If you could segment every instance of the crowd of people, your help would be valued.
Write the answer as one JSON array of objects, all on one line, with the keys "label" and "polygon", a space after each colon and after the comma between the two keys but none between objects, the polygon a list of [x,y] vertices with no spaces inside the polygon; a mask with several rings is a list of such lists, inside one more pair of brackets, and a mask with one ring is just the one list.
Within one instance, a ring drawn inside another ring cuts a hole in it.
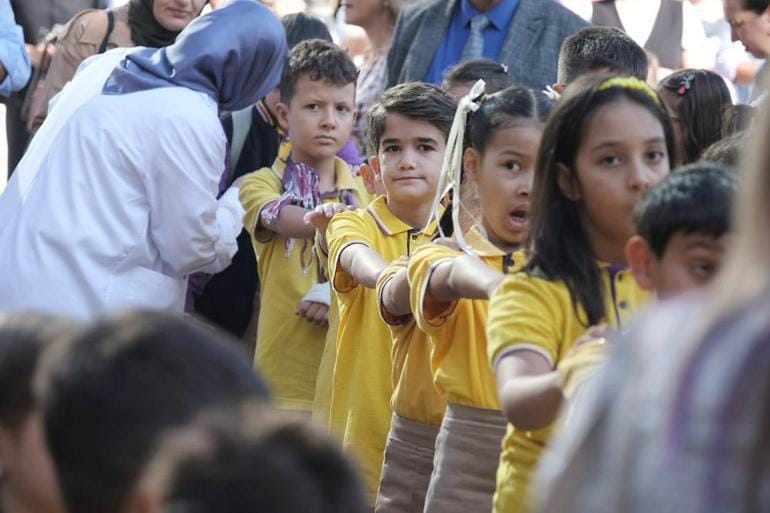
[{"label": "crowd of people", "polygon": [[[21,29],[11,25],[0,49],[0,95],[28,85],[23,100],[25,141],[0,201],[0,466],[0,511],[7,513],[167,513],[250,512],[507,513],[624,511],[763,511],[770,506],[769,368],[770,234],[770,105],[764,59],[770,56],[769,0],[724,0],[722,22],[704,23],[707,1],[602,0],[593,2],[542,0],[343,0],[339,17],[363,29],[365,47],[341,38],[334,25],[302,12],[277,18],[274,5],[251,0],[133,0],[122,6],[76,12],[49,43],[24,49]],[[720,43],[725,25],[740,48]],[[2,18],[14,13],[0,0]]]}]

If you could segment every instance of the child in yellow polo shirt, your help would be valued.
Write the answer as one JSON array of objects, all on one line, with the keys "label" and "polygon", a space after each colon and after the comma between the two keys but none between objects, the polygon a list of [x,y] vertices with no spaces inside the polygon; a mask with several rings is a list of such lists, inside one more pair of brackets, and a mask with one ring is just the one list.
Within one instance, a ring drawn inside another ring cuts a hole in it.
[{"label": "child in yellow polo shirt", "polygon": [[[434,467],[425,501],[425,512],[490,511],[500,445],[505,429],[505,422],[499,409],[493,376],[486,361],[486,319],[489,295],[505,274],[522,266],[525,256],[519,248],[526,234],[530,190],[535,160],[544,121],[553,104],[543,94],[523,87],[511,87],[476,100],[475,111],[468,116],[466,140],[468,144],[463,153],[464,181],[477,189],[480,221],[470,229],[454,226],[454,240],[428,245],[417,251],[409,261],[407,271],[410,307],[419,328],[429,335],[432,349],[431,365],[435,387],[448,404],[436,441]],[[452,207],[457,210],[465,199]],[[474,94],[473,89],[461,106]]]},{"label": "child in yellow polo shirt", "polygon": [[562,376],[556,368],[587,328],[605,323],[622,330],[634,310],[649,296],[639,288],[626,268],[624,245],[634,233],[632,214],[635,206],[651,188],[668,174],[673,151],[671,125],[658,95],[639,79],[589,75],[572,84],[555,108],[545,128],[535,176],[528,245],[533,252],[523,272],[507,277],[491,297],[488,327],[488,357],[495,372],[502,411],[510,423],[502,447],[493,512],[518,513],[528,511],[530,475],[539,458],[564,397]]},{"label": "child in yellow polo shirt", "polygon": [[349,137],[352,126],[357,70],[345,52],[334,44],[318,40],[301,42],[293,49],[283,74],[281,85],[281,102],[275,106],[279,122],[291,141],[291,151],[284,145],[272,168],[264,168],[245,177],[240,188],[240,199],[246,211],[244,225],[251,235],[258,261],[262,301],[259,318],[255,364],[269,385],[278,406],[310,411],[313,403],[316,376],[325,338],[329,298],[328,285],[319,284],[322,278],[313,250],[314,229],[304,223],[303,215],[323,202],[336,202],[352,208],[365,203],[367,197],[346,163],[334,156]]},{"label": "child in yellow polo shirt", "polygon": [[390,398],[393,393],[390,331],[378,315],[375,286],[388,261],[409,255],[433,235],[435,226],[423,230],[429,221],[447,138],[454,113],[454,102],[448,94],[435,86],[419,83],[409,83],[397,86],[385,92],[369,113],[370,149],[377,155],[370,159],[371,166],[383,184],[386,194],[373,201],[367,208],[338,214],[328,220],[334,209],[319,208],[309,219],[319,230],[317,238],[320,251],[327,251],[330,278],[340,309],[340,316],[329,418],[331,432],[341,435],[344,449],[358,461],[362,470],[370,502],[374,504],[382,464],[383,452],[391,418]]}]

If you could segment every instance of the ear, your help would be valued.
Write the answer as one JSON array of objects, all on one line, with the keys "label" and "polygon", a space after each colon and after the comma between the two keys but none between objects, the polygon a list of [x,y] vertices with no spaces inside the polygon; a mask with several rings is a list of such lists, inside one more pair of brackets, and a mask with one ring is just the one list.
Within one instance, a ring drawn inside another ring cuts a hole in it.
[{"label": "ear", "polygon": [[552,89],[554,90],[561,95],[563,94],[567,86],[567,84],[559,83],[555,83],[557,84],[553,84]]},{"label": "ear", "polygon": [[625,249],[626,258],[631,271],[637,283],[642,289],[649,290],[654,290],[652,271],[655,257],[646,241],[638,235],[634,235],[628,242]]},{"label": "ear", "polygon": [[289,108],[286,104],[282,102],[275,103],[275,112],[276,118],[280,128],[286,133],[288,134],[288,128],[289,130],[288,121],[288,114]]},{"label": "ear", "polygon": [[578,183],[575,179],[574,175],[568,166],[558,163],[556,165],[558,170],[557,183],[563,195],[573,202],[577,202],[581,199],[581,195]]},{"label": "ear", "polygon": [[463,169],[466,178],[476,182],[479,170],[481,157],[478,151],[473,148],[466,148],[463,154]]},{"label": "ear", "polygon": [[376,161],[376,157],[371,157],[369,160],[369,164],[365,163],[361,164],[358,171],[361,177],[363,182],[366,189],[369,194],[376,194],[376,187],[375,183],[376,179],[377,179],[373,168],[371,164],[372,159]]}]

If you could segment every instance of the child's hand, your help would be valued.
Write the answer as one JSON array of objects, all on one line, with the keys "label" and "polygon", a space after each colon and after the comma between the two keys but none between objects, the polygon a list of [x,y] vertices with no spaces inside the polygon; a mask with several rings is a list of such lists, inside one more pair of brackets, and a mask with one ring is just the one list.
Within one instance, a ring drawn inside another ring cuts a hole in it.
[{"label": "child's hand", "polygon": [[589,343],[602,344],[610,344],[616,333],[615,329],[606,324],[592,326],[582,335],[576,339],[570,351],[571,353],[576,351],[581,347]]},{"label": "child's hand", "polygon": [[296,312],[296,314],[302,317],[310,323],[320,326],[328,326],[328,314],[329,306],[325,304],[302,299],[298,305]]},{"label": "child's hand", "polygon": [[353,210],[353,207],[340,203],[326,203],[316,207],[315,209],[305,214],[304,219],[306,224],[314,226],[318,231],[325,232],[329,222],[334,215],[344,211]]}]

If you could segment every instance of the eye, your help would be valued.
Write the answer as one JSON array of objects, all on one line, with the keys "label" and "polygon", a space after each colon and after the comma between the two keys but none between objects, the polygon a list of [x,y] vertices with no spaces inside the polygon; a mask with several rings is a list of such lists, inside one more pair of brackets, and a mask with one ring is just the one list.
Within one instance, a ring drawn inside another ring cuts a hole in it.
[{"label": "eye", "polygon": [[337,109],[340,112],[344,112],[346,113],[351,111],[350,107],[349,107],[345,105],[339,105],[338,104]]},{"label": "eye", "polygon": [[386,145],[383,149],[384,152],[387,153],[395,152],[400,151],[400,147],[396,145]]},{"label": "eye", "polygon": [[717,267],[710,262],[705,260],[696,260],[689,263],[688,266],[692,274],[700,279],[706,280],[713,275],[717,271]]},{"label": "eye", "polygon": [[522,170],[522,166],[516,161],[515,160],[511,160],[503,163],[503,167],[508,170],[514,172],[519,172]]},{"label": "eye", "polygon": [[661,161],[665,159],[666,155],[663,151],[657,150],[652,150],[648,152],[647,151],[646,158],[649,160],[653,162],[657,162]]},{"label": "eye", "polygon": [[422,152],[429,152],[436,151],[434,147],[428,144],[419,144],[417,147],[418,150]]},{"label": "eye", "polygon": [[600,164],[606,166],[614,166],[620,163],[620,158],[617,156],[613,155],[609,155],[601,158],[599,161]]}]

